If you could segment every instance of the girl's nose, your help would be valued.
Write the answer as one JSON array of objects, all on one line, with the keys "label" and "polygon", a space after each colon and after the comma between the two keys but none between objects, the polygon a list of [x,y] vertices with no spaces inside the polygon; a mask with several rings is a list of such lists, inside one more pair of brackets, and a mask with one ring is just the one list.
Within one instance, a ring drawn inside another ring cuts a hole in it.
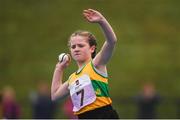
[{"label": "girl's nose", "polygon": [[79,51],[79,47],[75,47],[74,49],[75,53],[77,51]]}]

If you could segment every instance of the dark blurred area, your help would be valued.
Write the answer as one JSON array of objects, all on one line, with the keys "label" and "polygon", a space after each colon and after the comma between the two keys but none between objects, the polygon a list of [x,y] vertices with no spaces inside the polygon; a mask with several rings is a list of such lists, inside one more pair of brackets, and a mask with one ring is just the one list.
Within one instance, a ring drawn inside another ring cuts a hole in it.
[{"label": "dark blurred area", "polygon": [[[74,31],[80,29],[87,30],[93,33],[98,40],[98,51],[104,41],[104,37],[101,30],[98,25],[86,22],[82,16],[83,9],[92,8],[101,11],[111,24],[117,36],[118,40],[114,54],[111,60],[107,66],[109,73],[109,84],[111,96],[113,101],[113,105],[122,118],[140,118],[141,109],[144,116],[146,114],[143,105],[148,106],[146,103],[147,98],[154,98],[151,96],[158,94],[158,96],[153,103],[149,105],[150,111],[155,111],[155,118],[180,118],[180,47],[180,6],[180,0],[112,0],[108,1],[104,0],[69,0],[65,1],[59,0],[0,0],[0,94],[0,118],[9,118],[4,114],[10,114],[10,111],[4,113],[4,99],[11,99],[12,104],[8,105],[15,115],[16,118],[37,118],[35,114],[40,114],[37,109],[49,110],[50,118],[68,118],[73,117],[71,112],[67,114],[67,111],[70,111],[71,105],[68,98],[59,100],[55,103],[51,103],[49,95],[53,71],[59,54],[63,52],[69,52],[67,45],[68,38]],[[73,61],[69,68],[65,71],[64,80],[67,80],[69,75],[77,69]],[[144,83],[153,83],[153,87],[146,87],[148,88],[146,97],[142,97],[141,91]],[[8,95],[4,98],[4,89],[8,86]],[[43,106],[36,104],[39,100],[44,102]],[[49,109],[43,108],[46,104]],[[146,98],[145,103],[142,98]],[[40,80],[44,81],[41,85]]]},{"label": "dark blurred area", "polygon": [[32,116],[33,114],[33,119],[52,119],[56,116],[53,115],[55,115],[56,107],[57,106],[56,102],[51,101],[51,98],[50,91],[48,83],[47,83],[43,81],[42,81],[40,82],[39,82],[37,87],[37,91],[34,91],[30,93],[30,98],[32,106],[33,113]]},{"label": "dark blurred area", "polygon": [[21,114],[21,108],[20,104],[16,101],[16,94],[14,89],[10,86],[6,86],[3,88],[2,97],[2,110],[1,108],[2,114],[2,118],[5,119],[19,119]]},{"label": "dark blurred area", "polygon": [[159,94],[157,92],[155,87],[153,83],[145,83],[142,87],[142,88],[141,92],[137,95],[135,96],[135,100],[137,104],[138,112],[137,118],[140,119],[157,119],[157,108],[160,102],[160,98],[161,98]]}]

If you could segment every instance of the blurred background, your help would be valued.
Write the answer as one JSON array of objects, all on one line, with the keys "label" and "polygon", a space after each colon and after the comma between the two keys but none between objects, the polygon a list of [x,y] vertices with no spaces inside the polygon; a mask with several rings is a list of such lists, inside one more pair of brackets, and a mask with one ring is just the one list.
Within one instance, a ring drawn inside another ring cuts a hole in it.
[{"label": "blurred background", "polygon": [[[13,99],[16,107],[16,115],[20,118],[35,118],[35,107],[33,106],[37,103],[39,92],[42,96],[50,90],[52,76],[58,55],[63,52],[69,52],[67,45],[68,37],[75,31],[80,29],[92,32],[98,38],[98,51],[104,42],[104,37],[102,31],[98,25],[89,23],[84,20],[82,16],[83,9],[92,8],[98,10],[105,16],[112,26],[117,36],[118,40],[114,54],[108,65],[110,94],[113,101],[113,105],[119,114],[121,118],[140,118],[141,114],[146,115],[141,111],[147,111],[148,115],[156,116],[156,118],[180,118],[180,33],[180,0],[64,0],[0,0],[0,92],[1,96],[0,103],[0,107],[5,105],[2,100]],[[53,113],[54,118],[68,118],[64,105],[68,99],[59,99],[56,103],[51,104],[47,96],[46,101],[48,104],[47,109],[52,109],[56,112]],[[75,62],[73,62],[65,72],[64,78],[67,79],[69,75],[77,69]],[[0,117],[4,117],[4,107],[0,112]],[[153,100],[149,104],[147,99]],[[155,100],[152,99],[155,95]],[[55,104],[56,108],[52,107]],[[143,98],[146,99],[144,103]]]}]

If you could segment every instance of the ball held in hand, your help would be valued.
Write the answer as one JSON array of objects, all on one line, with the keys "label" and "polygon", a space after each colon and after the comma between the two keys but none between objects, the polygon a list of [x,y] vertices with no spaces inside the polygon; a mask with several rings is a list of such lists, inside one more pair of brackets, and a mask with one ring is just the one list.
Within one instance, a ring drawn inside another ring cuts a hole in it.
[{"label": "ball held in hand", "polygon": [[65,53],[61,53],[58,57],[58,59],[60,63],[64,61],[70,61],[70,55]]}]

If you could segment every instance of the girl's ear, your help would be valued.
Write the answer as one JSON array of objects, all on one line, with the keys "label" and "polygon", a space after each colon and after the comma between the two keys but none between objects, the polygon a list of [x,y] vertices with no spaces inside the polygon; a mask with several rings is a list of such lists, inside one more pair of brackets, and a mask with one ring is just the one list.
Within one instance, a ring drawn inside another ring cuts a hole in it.
[{"label": "girl's ear", "polygon": [[95,51],[96,47],[94,44],[92,47],[91,45],[90,51],[91,49],[91,53],[93,53]]}]

